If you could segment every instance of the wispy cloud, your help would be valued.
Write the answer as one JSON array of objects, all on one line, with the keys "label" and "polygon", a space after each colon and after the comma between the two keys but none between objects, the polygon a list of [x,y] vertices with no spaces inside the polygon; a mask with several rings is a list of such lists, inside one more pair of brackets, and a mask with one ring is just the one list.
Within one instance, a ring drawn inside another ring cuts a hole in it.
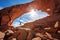
[{"label": "wispy cloud", "polygon": [[39,11],[37,10],[31,9],[33,10],[29,10],[31,11],[26,13],[20,17],[16,19],[15,20],[12,24],[12,26],[16,26],[15,27],[23,25],[28,22],[32,22],[39,19],[49,16],[46,12],[42,12],[40,9]]},{"label": "wispy cloud", "polygon": [[4,8],[0,6],[0,10]]}]

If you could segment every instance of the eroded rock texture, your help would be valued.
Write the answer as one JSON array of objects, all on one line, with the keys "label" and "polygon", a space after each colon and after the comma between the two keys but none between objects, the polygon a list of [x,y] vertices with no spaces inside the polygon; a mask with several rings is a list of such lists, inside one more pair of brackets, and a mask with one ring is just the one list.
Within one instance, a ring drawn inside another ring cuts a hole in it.
[{"label": "eroded rock texture", "polygon": [[55,0],[34,0],[33,2],[25,4],[16,5],[11,7],[5,8],[0,11],[0,13],[5,14],[10,14],[8,15],[12,18],[11,19],[9,23],[9,26],[13,21],[13,20],[25,13],[31,10],[32,9],[36,9],[41,10],[48,13],[48,14],[52,15],[54,13],[55,7]]},{"label": "eroded rock texture", "polygon": [[[59,0],[34,0],[33,2],[30,3],[26,3],[26,4],[14,5],[14,6],[8,7],[1,10],[0,10],[0,18],[1,20],[0,20],[0,31],[4,33],[2,36],[4,35],[4,38],[0,39],[1,40],[3,39],[3,40],[59,40],[60,39],[60,1]],[[29,12],[31,9],[37,9],[37,10],[41,10],[48,13],[51,16],[45,17],[46,18],[40,19],[33,22],[27,23],[26,24],[20,27],[17,28],[15,28],[11,26],[11,23],[14,21],[14,19],[16,19],[18,17],[24,14],[24,13]],[[11,31],[7,31],[7,30],[11,30]],[[11,31],[13,31],[11,32]],[[12,33],[12,32],[14,32]],[[5,35],[4,35],[5,34]],[[0,37],[1,37],[1,36]]]}]

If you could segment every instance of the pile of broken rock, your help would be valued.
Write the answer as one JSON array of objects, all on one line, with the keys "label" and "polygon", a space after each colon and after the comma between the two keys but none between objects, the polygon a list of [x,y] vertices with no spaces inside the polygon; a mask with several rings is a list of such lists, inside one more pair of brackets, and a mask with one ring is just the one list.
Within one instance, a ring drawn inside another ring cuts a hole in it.
[{"label": "pile of broken rock", "polygon": [[[58,31],[58,33],[55,33],[56,29],[54,29],[50,27],[43,28],[40,26],[37,27],[37,26],[35,28],[32,29],[31,28],[27,28],[26,27],[24,28],[24,27],[17,27],[17,28],[9,27],[8,29],[5,30],[3,29],[3,30],[0,30],[0,40],[59,40],[58,36],[60,32]],[[58,27],[58,21],[56,22],[54,26],[56,28]],[[50,30],[52,30],[51,32]],[[4,31],[3,31],[4,30]],[[49,30],[49,31],[48,30]],[[54,32],[53,32],[54,31]],[[57,34],[57,35],[56,34]]]}]

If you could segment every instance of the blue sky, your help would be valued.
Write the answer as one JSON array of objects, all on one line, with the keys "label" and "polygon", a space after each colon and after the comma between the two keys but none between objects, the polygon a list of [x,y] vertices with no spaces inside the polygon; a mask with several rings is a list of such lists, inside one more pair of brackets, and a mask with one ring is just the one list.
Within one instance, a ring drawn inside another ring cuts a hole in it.
[{"label": "blue sky", "polygon": [[7,7],[18,4],[22,4],[32,2],[34,0],[0,0],[0,8],[4,8]]},{"label": "blue sky", "polygon": [[[46,12],[42,12],[41,10],[37,11],[39,10],[34,11],[34,9],[31,9],[30,12],[28,12],[25,14],[15,19],[11,25],[15,27],[23,25],[28,22],[32,22],[39,19],[49,16]],[[1,9],[15,5],[19,4],[23,4],[28,3],[34,1],[32,0],[0,0],[0,9]]]},{"label": "blue sky", "polygon": [[45,12],[40,11],[42,10],[36,10],[35,12],[33,8],[32,10],[29,11],[31,12],[28,12],[25,14],[15,19],[13,23],[12,22],[12,26],[14,26],[15,27],[24,25],[25,23],[32,22],[45,17],[50,16]]}]

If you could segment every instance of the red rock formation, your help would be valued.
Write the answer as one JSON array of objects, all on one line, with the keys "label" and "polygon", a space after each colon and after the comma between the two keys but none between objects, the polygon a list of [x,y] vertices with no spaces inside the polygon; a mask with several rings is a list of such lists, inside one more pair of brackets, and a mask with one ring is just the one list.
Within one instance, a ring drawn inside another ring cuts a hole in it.
[{"label": "red rock formation", "polygon": [[32,9],[36,9],[41,10],[50,14],[50,15],[53,14],[55,7],[55,1],[53,0],[33,0],[35,1],[25,4],[16,5],[14,6],[2,9],[0,12],[0,13],[4,14],[2,13],[7,14],[5,13],[9,14],[9,15],[11,18],[10,23],[9,21],[8,25],[12,25],[10,24],[14,21],[13,20],[25,13],[31,10]]},{"label": "red rock formation", "polygon": [[[60,15],[51,15],[53,16],[49,16],[42,19],[36,20],[36,21],[24,24],[22,27],[34,29],[36,27],[41,27],[39,26],[43,27],[41,28],[50,27],[51,29],[45,31],[52,32],[56,32],[57,31],[54,27],[54,26],[56,22],[57,21],[60,21],[59,17],[60,19]],[[60,22],[59,22],[58,27],[60,30],[60,24],[59,26],[60,23]]]},{"label": "red rock formation", "polygon": [[[27,4],[20,4],[20,5],[16,5],[11,7],[5,8],[4,9],[0,10],[0,13],[1,15],[0,16],[1,21],[0,22],[2,23],[0,24],[0,31],[2,31],[5,32],[7,29],[11,29],[12,27],[10,26],[12,22],[14,21],[14,19],[15,19],[20,16],[23,15],[25,13],[31,10],[31,9],[38,9],[38,10],[42,10],[42,11],[46,12],[52,16],[45,17],[45,18],[37,20],[35,21],[30,23],[26,23],[24,26],[21,27],[26,27],[27,28],[28,27],[28,28],[32,28],[33,31],[30,32],[27,32],[27,30],[24,30],[22,29],[22,30],[17,30],[16,33],[13,34],[12,36],[17,38],[18,40],[24,40],[27,39],[27,40],[31,40],[32,39],[33,33],[34,33],[34,36],[36,32],[44,34],[45,32],[49,32],[52,33],[52,34],[54,37],[59,38],[60,37],[59,34],[57,35],[56,32],[60,30],[60,25],[58,26],[58,28],[54,28],[54,24],[56,23],[56,21],[59,21],[59,24],[60,24],[60,19],[59,19],[60,18],[60,14],[57,14],[60,13],[59,11],[60,11],[60,6],[59,5],[60,3],[59,3],[60,2],[59,0],[57,1],[57,0],[36,0],[30,3],[27,3]],[[45,27],[50,27],[52,29],[44,30]],[[14,30],[15,31],[14,27],[12,30]],[[53,15],[53,14],[55,14]],[[33,32],[33,31],[35,31]],[[27,36],[27,35],[29,35]],[[34,32],[35,32],[35,33]],[[18,37],[17,37],[18,36]],[[24,38],[23,38],[24,37]]]}]

